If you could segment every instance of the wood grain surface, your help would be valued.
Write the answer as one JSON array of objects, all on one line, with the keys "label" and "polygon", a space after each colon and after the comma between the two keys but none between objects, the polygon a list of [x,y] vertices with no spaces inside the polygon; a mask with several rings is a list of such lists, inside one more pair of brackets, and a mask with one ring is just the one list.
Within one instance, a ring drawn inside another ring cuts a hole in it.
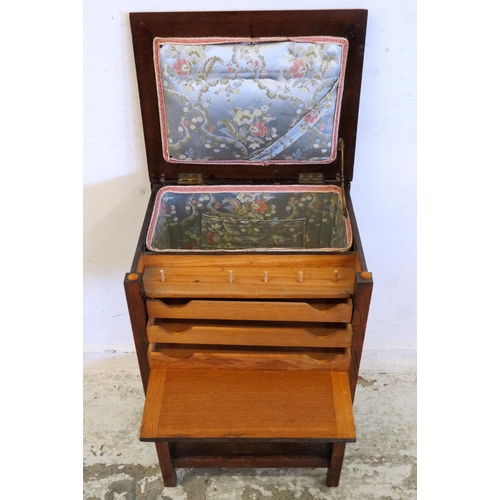
[{"label": "wood grain surface", "polygon": [[207,300],[189,300],[183,303],[165,302],[153,299],[146,302],[149,317],[156,318],[189,319],[226,320],[261,321],[322,322],[332,322],[345,323],[351,321],[352,311],[352,300],[348,299],[338,301],[328,300],[307,302],[303,301],[243,301]]},{"label": "wood grain surface", "polygon": [[220,370],[180,370],[152,369],[140,433],[141,440],[168,439],[232,439],[236,438],[285,440],[292,439],[352,442],[356,438],[347,372]]}]

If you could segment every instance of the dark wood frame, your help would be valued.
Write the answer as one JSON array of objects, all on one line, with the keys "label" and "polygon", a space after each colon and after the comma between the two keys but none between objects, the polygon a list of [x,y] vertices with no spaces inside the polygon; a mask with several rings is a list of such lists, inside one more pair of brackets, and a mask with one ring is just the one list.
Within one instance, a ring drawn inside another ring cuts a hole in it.
[{"label": "dark wood frame", "polygon": [[[353,300],[351,363],[348,375],[352,400],[354,398],[362,352],[373,283],[367,268],[349,191],[353,173],[356,136],[367,14],[366,10],[322,11],[183,12],[169,13],[131,13],[130,17],[149,173],[152,187],[152,192],[130,272],[125,275],[124,287],[144,391],[147,390],[150,371],[147,354],[149,345],[146,333],[147,315],[143,281],[145,241],[156,192],[161,184],[159,179],[163,176],[167,182],[174,182],[180,172],[201,172],[206,182],[221,183],[229,179],[236,183],[296,182],[298,174],[304,171],[304,166],[291,165],[270,167],[265,169],[248,167],[235,169],[229,166],[169,164],[163,159],[153,62],[153,39],[157,36],[180,36],[184,37],[207,36],[307,36],[320,35],[343,36],[349,39],[349,52],[344,95],[341,111],[339,136],[346,142],[345,160],[346,198],[353,230],[353,250],[358,253],[359,267],[356,272]],[[346,442],[313,442],[309,441],[281,442],[271,439],[264,441],[225,439],[215,443],[202,440],[173,442],[159,440],[155,442],[165,486],[176,486],[175,467],[327,467],[327,485],[338,486]],[[312,171],[323,173],[326,179],[334,179],[340,172],[340,161],[326,165],[314,165]]]}]

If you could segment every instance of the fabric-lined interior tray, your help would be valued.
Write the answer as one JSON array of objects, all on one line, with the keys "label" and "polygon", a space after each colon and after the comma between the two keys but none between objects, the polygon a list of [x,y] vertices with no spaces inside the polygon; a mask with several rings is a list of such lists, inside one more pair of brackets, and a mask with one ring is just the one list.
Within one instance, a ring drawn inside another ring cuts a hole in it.
[{"label": "fabric-lined interior tray", "polygon": [[274,186],[165,186],[158,191],[145,244],[149,250],[156,252],[183,251],[203,252],[296,251],[319,251],[340,252],[349,250],[352,244],[352,232],[349,216],[343,214],[342,193],[338,186],[306,186],[302,185]]}]

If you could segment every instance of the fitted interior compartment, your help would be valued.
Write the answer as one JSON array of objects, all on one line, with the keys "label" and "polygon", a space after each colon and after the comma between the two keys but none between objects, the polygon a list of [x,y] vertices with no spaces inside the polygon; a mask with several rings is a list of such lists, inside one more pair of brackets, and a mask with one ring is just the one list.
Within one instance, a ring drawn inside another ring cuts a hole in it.
[{"label": "fitted interior compartment", "polygon": [[146,239],[146,247],[153,252],[249,252],[262,251],[266,252],[281,251],[308,252],[314,251],[341,252],[349,250],[352,244],[352,230],[341,188],[333,185],[281,185],[271,186],[216,185],[212,186],[165,186],[158,190]]}]

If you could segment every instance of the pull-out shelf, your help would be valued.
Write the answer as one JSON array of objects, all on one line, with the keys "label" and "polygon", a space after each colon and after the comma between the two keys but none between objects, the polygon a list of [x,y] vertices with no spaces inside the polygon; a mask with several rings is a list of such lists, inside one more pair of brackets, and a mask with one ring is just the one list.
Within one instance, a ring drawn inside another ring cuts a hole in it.
[{"label": "pull-out shelf", "polygon": [[345,371],[229,370],[197,370],[153,368],[150,375],[140,435],[142,441],[154,441],[215,440],[219,441],[246,440],[285,442],[291,440],[344,443],[355,441],[356,437],[348,376]]},{"label": "pull-out shelf", "polygon": [[251,321],[274,321],[285,320],[291,322],[331,322],[346,323],[352,320],[352,299],[291,300],[285,301],[270,300],[266,301],[260,300],[189,300],[173,299],[164,301],[157,299],[147,299],[146,304],[149,317],[156,318],[185,319],[228,320]]},{"label": "pull-out shelf", "polygon": [[262,322],[217,321],[209,320],[170,320],[154,318],[148,319],[147,334],[150,342],[185,345],[190,344],[239,346],[260,346],[321,348],[350,347],[352,338],[352,329],[350,323],[311,323]]},{"label": "pull-out shelf", "polygon": [[355,442],[356,438],[348,374],[344,371],[230,370],[198,370],[151,368],[140,435],[140,440],[155,442],[165,484],[173,487],[176,483],[176,468],[245,467],[327,467],[327,486],[338,486],[346,442]]}]

